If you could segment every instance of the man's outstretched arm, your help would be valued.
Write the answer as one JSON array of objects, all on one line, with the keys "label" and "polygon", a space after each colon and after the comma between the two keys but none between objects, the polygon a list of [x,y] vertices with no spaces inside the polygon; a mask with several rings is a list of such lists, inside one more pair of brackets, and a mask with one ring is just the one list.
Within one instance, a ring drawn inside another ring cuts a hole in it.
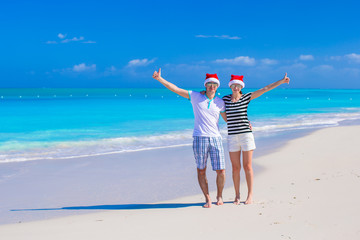
[{"label": "man's outstretched arm", "polygon": [[156,71],[154,72],[153,77],[153,78],[157,80],[167,88],[171,91],[185,98],[190,99],[190,97],[188,91],[180,88],[173,84],[167,81],[163,78],[161,76],[161,67],[158,72]]}]

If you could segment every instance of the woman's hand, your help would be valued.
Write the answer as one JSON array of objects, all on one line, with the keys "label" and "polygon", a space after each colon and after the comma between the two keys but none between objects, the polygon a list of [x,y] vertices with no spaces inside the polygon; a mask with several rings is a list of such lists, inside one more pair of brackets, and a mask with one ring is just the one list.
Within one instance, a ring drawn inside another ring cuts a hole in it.
[{"label": "woman's hand", "polygon": [[255,99],[260,96],[266,92],[267,92],[275,88],[284,83],[285,83],[289,84],[290,80],[289,76],[288,78],[286,72],[285,75],[283,79],[279,80],[278,81],[268,85],[263,88],[256,91],[252,93],[251,98],[251,100]]},{"label": "woman's hand", "polygon": [[156,71],[155,70],[152,77],[157,80],[159,81],[161,78],[161,69],[160,67],[158,72]]},{"label": "woman's hand", "polygon": [[287,73],[285,73],[285,75],[283,79],[282,80],[281,79],[282,83],[286,83],[289,84],[290,80],[290,79],[291,78],[287,77]]}]

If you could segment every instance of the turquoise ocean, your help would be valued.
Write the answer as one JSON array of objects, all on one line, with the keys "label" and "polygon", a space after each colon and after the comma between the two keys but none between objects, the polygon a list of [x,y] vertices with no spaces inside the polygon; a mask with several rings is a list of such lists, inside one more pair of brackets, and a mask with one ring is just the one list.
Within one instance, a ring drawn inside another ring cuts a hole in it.
[{"label": "turquoise ocean", "polygon": [[[191,145],[192,141],[192,131],[194,122],[192,108],[189,101],[165,89],[17,89],[0,89],[0,163],[48,159],[73,158],[81,156],[90,156],[178,146]],[[282,89],[276,89],[250,102],[248,113],[256,138],[302,129],[311,129],[338,125],[345,120],[360,120],[360,90]],[[217,93],[219,97],[231,93],[231,89],[219,89]],[[222,135],[226,138],[226,123],[221,119],[220,124]],[[251,92],[257,89],[244,89],[244,92]]]}]

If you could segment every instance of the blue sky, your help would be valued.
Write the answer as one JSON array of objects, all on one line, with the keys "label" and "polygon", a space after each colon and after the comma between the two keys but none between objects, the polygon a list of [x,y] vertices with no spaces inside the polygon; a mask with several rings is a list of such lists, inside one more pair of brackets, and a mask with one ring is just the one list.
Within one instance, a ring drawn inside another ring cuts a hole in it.
[{"label": "blue sky", "polygon": [[243,75],[248,87],[261,87],[281,78],[286,71],[291,78],[291,88],[360,88],[360,13],[360,4],[355,1],[198,1],[106,1],[14,1],[2,1],[0,12],[1,51],[0,66],[0,79],[1,87],[163,87],[151,77],[153,71],[162,68],[163,77],[183,88],[201,87],[206,73],[217,73],[224,87],[232,74]]}]

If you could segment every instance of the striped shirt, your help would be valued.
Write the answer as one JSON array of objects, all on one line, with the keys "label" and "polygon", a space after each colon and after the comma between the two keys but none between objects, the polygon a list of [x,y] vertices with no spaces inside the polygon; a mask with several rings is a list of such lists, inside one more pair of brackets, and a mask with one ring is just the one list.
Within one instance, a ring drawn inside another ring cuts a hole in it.
[{"label": "striped shirt", "polygon": [[253,93],[245,93],[247,94],[243,94],[237,102],[232,102],[231,99],[232,94],[228,95],[227,95],[222,98],[224,101],[226,109],[228,135],[234,135],[244,133],[253,132],[250,128],[250,123],[248,119],[247,113],[247,109],[250,102],[251,94]]}]

